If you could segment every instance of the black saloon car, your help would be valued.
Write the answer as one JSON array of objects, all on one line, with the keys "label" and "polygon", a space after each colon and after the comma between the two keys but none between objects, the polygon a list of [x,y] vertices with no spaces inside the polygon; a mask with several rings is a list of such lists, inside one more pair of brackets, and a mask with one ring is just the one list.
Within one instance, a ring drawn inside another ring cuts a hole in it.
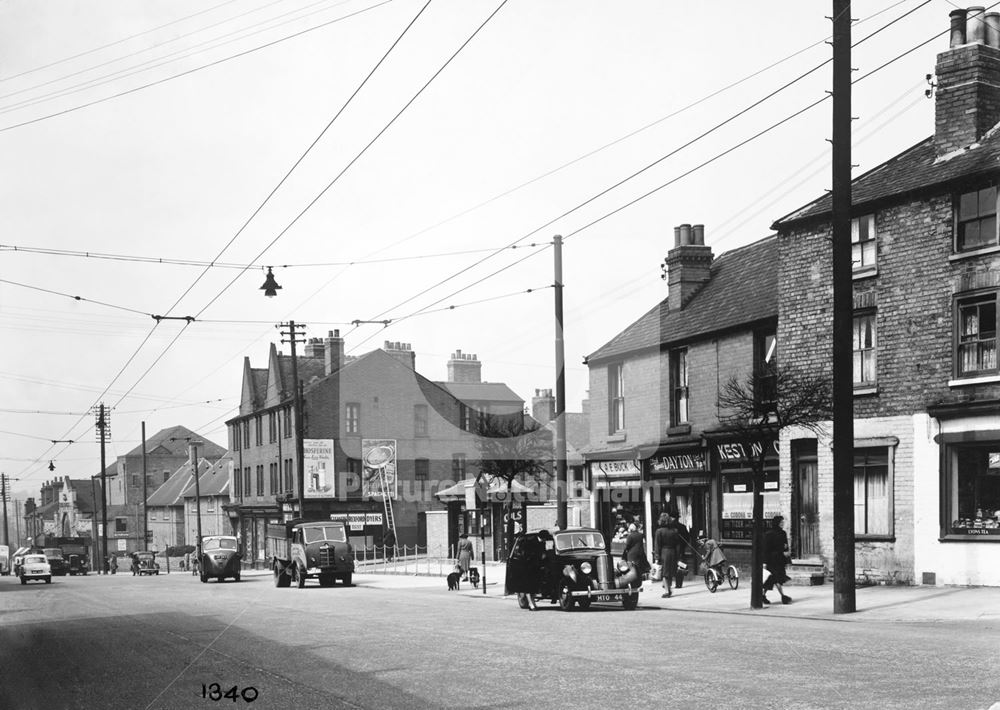
[{"label": "black saloon car", "polygon": [[159,575],[160,570],[160,566],[155,560],[155,552],[149,551],[139,551],[132,554],[132,558],[131,569],[133,576],[154,575]]},{"label": "black saloon car", "polygon": [[220,582],[229,577],[238,582],[240,578],[242,554],[240,550],[237,538],[233,536],[204,536],[202,540],[202,552],[199,564],[199,573],[201,582],[205,583],[210,578],[215,578]]},{"label": "black saloon car", "polygon": [[522,534],[515,539],[506,568],[506,594],[517,594],[519,606],[525,609],[535,609],[537,599],[546,599],[559,604],[561,609],[569,612],[575,606],[585,610],[593,603],[621,603],[625,610],[636,609],[643,576],[634,566],[622,561],[616,562],[607,550],[602,533],[594,529],[578,528],[550,533],[544,530]]}]

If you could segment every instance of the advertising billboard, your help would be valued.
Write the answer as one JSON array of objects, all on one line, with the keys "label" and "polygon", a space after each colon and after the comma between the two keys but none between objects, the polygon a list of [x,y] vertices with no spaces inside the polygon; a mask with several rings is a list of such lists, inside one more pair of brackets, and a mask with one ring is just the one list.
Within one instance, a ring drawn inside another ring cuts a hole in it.
[{"label": "advertising billboard", "polygon": [[390,499],[396,499],[398,484],[397,475],[396,440],[384,439],[362,439],[362,497],[367,498],[383,498],[383,485]]},{"label": "advertising billboard", "polygon": [[305,499],[330,498],[335,497],[334,454],[334,439],[303,439],[305,487],[304,494]]}]

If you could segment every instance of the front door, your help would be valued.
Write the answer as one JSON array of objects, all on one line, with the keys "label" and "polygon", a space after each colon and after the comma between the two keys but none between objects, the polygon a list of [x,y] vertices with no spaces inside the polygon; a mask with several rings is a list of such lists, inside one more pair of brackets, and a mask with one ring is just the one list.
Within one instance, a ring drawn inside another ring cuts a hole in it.
[{"label": "front door", "polygon": [[815,460],[799,460],[797,464],[797,477],[798,509],[799,517],[797,538],[799,542],[798,556],[803,558],[816,556],[820,555],[818,497],[817,484],[817,464]]},{"label": "front door", "polygon": [[508,594],[517,592],[538,594],[541,590],[542,568],[546,551],[546,542],[551,543],[551,538],[547,541],[540,539],[536,533],[530,533],[519,537],[515,540],[510,557],[506,565],[505,589]]}]

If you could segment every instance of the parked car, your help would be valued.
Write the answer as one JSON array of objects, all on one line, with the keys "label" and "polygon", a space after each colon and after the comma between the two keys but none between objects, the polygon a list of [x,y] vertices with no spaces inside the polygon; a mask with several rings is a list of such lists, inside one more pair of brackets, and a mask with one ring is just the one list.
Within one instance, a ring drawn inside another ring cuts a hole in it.
[{"label": "parked car", "polygon": [[43,552],[47,559],[51,568],[52,574],[56,576],[65,576],[69,570],[68,564],[64,558],[61,548],[56,547],[54,548],[43,548]]},{"label": "parked car", "polygon": [[44,581],[50,584],[52,580],[52,571],[49,562],[44,554],[37,553],[35,554],[26,554],[23,559],[20,570],[20,579],[22,586],[30,580]]},{"label": "parked car", "polygon": [[522,534],[515,539],[506,568],[506,594],[517,594],[519,606],[524,609],[535,609],[537,599],[547,599],[558,604],[562,610],[569,611],[575,606],[585,610],[593,603],[621,603],[625,610],[636,609],[643,576],[634,566],[624,561],[616,563],[608,551],[602,532],[588,528],[576,528],[550,533],[545,530]]},{"label": "parked car", "polygon": [[132,554],[132,560],[131,569],[133,576],[138,575],[158,575],[160,570],[160,565],[155,562],[155,552],[149,551],[139,551]]},{"label": "parked car", "polygon": [[75,554],[70,554],[68,564],[69,573],[71,576],[80,575],[87,575],[89,568],[86,556]]},{"label": "parked car", "polygon": [[202,540],[202,552],[199,561],[199,572],[201,582],[205,583],[210,578],[216,578],[220,583],[229,577],[239,582],[240,578],[242,554],[237,538],[233,536],[204,536]]},{"label": "parked car", "polygon": [[27,554],[43,554],[41,548],[34,547],[22,546],[15,551],[11,558],[12,573],[19,578],[24,558]]}]

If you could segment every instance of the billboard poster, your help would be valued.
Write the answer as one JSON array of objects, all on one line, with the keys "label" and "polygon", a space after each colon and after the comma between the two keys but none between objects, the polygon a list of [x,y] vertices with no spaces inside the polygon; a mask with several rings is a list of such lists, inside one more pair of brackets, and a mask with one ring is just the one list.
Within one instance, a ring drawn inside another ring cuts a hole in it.
[{"label": "billboard poster", "polygon": [[304,498],[310,499],[325,498],[333,498],[335,494],[334,469],[334,439],[303,439],[305,485]]},{"label": "billboard poster", "polygon": [[386,439],[362,439],[362,497],[367,499],[371,497],[382,498],[383,480],[390,499],[396,499],[398,486],[397,479],[396,440]]}]

